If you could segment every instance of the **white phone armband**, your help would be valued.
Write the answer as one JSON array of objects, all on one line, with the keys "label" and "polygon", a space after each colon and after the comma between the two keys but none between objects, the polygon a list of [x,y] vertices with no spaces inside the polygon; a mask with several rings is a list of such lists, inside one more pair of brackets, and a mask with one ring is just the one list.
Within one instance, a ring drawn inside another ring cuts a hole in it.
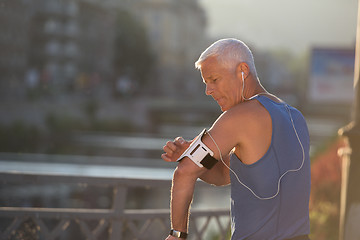
[{"label": "white phone armband", "polygon": [[181,161],[184,157],[189,157],[194,163],[200,167],[204,167],[208,169],[211,169],[218,161],[212,156],[214,155],[211,149],[210,149],[202,142],[202,138],[206,132],[205,128],[194,140],[178,159],[177,161]]}]

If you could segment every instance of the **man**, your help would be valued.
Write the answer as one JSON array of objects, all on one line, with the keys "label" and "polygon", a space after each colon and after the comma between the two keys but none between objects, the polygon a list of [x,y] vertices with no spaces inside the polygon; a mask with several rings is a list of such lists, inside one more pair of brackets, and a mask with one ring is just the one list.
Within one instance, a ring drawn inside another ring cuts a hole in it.
[{"label": "man", "polygon": [[[309,227],[310,166],[309,155],[309,136],[306,123],[301,113],[264,89],[257,76],[253,56],[249,48],[241,41],[234,39],[224,39],[216,42],[204,51],[195,65],[200,70],[203,81],[206,86],[206,95],[210,95],[218,104],[223,112],[208,131],[201,139],[203,144],[213,152],[213,156],[218,162],[212,167],[207,168],[195,163],[195,160],[188,155],[182,158],[174,172],[171,194],[171,224],[172,230],[166,240],[186,238],[190,205],[192,200],[195,182],[199,178],[208,183],[220,186],[231,184],[231,200],[232,240],[247,239],[263,240],[296,239],[308,239]],[[183,152],[189,147],[190,143],[180,137],[166,143],[162,157],[166,161],[177,161]]]}]

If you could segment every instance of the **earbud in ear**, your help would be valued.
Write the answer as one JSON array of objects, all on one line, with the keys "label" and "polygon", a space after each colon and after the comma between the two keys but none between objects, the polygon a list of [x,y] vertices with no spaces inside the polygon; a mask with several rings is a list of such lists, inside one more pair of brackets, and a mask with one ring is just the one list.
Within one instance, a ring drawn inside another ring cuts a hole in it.
[{"label": "earbud in ear", "polygon": [[244,72],[241,72],[242,78],[244,82]]}]

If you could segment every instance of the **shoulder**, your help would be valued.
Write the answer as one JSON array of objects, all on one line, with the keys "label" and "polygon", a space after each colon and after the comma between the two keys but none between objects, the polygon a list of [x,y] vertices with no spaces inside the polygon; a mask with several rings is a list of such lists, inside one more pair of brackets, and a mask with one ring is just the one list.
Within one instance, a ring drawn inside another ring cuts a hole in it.
[{"label": "shoulder", "polygon": [[220,115],[214,124],[229,125],[232,127],[238,126],[244,128],[242,127],[247,127],[253,124],[258,124],[262,122],[267,116],[270,116],[269,113],[263,105],[255,99],[250,101],[238,104],[232,108]]},{"label": "shoulder", "polygon": [[251,135],[260,133],[271,125],[271,118],[269,113],[263,105],[258,101],[254,99],[250,101],[242,103],[237,105],[220,115],[213,125],[212,129],[220,131],[230,137],[233,136],[237,138],[237,142],[240,138],[245,138]]},{"label": "shoulder", "polygon": [[233,150],[238,151],[235,149],[243,149],[246,154],[252,154],[253,151],[258,152],[259,142],[261,143],[265,136],[271,136],[271,117],[265,108],[256,100],[253,100],[240,104],[223,113],[215,122],[209,131],[211,139],[204,136],[203,140],[206,145],[216,153],[216,149],[221,149],[222,156],[225,156]]}]

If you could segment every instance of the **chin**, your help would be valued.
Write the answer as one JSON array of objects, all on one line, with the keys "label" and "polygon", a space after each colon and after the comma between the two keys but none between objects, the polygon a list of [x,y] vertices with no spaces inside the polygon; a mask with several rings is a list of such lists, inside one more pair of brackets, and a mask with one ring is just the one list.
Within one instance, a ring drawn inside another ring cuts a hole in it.
[{"label": "chin", "polygon": [[220,106],[221,111],[224,112],[228,110],[228,108]]}]

